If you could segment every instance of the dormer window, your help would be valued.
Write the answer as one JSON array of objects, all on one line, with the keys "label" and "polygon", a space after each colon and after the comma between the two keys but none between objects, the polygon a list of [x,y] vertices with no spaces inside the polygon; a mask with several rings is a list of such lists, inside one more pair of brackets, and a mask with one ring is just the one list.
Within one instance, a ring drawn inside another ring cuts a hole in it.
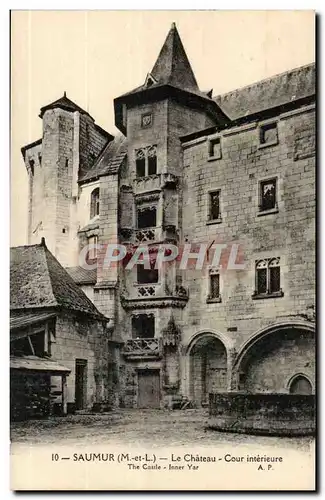
[{"label": "dormer window", "polygon": [[149,72],[146,78],[145,85],[145,87],[149,87],[157,83],[157,81]]},{"label": "dormer window", "polygon": [[91,203],[90,218],[92,219],[94,217],[99,215],[99,188],[97,188],[93,190],[91,194]]}]

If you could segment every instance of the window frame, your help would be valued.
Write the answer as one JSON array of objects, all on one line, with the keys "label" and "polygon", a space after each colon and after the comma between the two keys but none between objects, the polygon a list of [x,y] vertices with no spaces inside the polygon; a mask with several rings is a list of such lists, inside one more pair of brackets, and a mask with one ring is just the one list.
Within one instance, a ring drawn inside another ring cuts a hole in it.
[{"label": "window frame", "polygon": [[[94,219],[95,217],[99,217],[100,209],[100,189],[101,188],[97,187],[91,191],[90,198],[90,220]],[[98,208],[98,214],[97,211],[97,206]]]},{"label": "window frame", "polygon": [[[283,297],[284,293],[281,287],[281,261],[280,257],[268,257],[266,258],[262,258],[255,260],[255,265],[254,269],[255,273],[255,289],[252,298],[255,299],[270,298]],[[267,265],[264,267],[260,267],[260,270],[266,269],[266,291],[264,292],[259,291],[258,278],[258,274],[259,270],[258,266],[262,263],[264,263]],[[271,290],[271,272],[270,270],[275,267],[279,268],[279,289],[274,291]],[[273,261],[277,261],[277,265],[272,265]]]},{"label": "window frame", "polygon": [[[157,227],[157,223],[158,207],[155,205],[138,205],[136,208],[136,228],[139,230],[143,230],[155,228]],[[148,211],[152,211],[154,210],[155,212],[156,224],[153,226],[139,227],[139,215],[141,212]]]},{"label": "window frame", "polygon": [[[216,135],[208,137],[208,161],[211,161],[218,160],[222,159],[222,136],[220,135]],[[220,151],[218,155],[212,154],[211,154],[213,151],[213,146],[218,143],[220,144]]]},{"label": "window frame", "polygon": [[[211,268],[210,270],[209,268],[208,279],[208,294],[206,302],[209,303],[221,303],[221,275],[219,270],[217,269]],[[218,289],[218,296],[216,296],[212,295],[212,289],[211,284],[212,286],[211,277],[213,276],[219,276]]]},{"label": "window frame", "polygon": [[[90,252],[88,249],[87,256],[87,260],[94,261],[96,261],[98,258],[98,249],[93,248]],[[94,245],[98,245],[98,235],[92,235],[88,237],[87,238],[87,245],[88,245],[92,244],[89,240],[95,240],[94,243],[93,242]]]},{"label": "window frame", "polygon": [[[279,144],[279,133],[278,120],[274,119],[273,119],[265,121],[261,122],[260,122],[257,129],[258,133],[258,148],[261,149],[268,147],[275,146]],[[262,136],[266,129],[271,128],[269,127],[275,126],[276,132],[276,139],[273,140],[269,142],[262,142]]]},{"label": "window frame", "polygon": [[[219,188],[215,188],[210,190],[209,190],[207,194],[208,196],[208,203],[207,201],[208,207],[207,220],[207,224],[217,224],[222,222],[222,218],[221,213],[222,213],[221,206],[221,189]],[[211,196],[216,193],[219,193],[219,214],[218,218],[212,219],[211,216]]]},{"label": "window frame", "polygon": [[[278,175],[269,175],[269,176],[258,179],[257,188],[257,208],[258,206],[257,217],[279,213],[280,195],[280,190],[281,180]],[[274,208],[268,209],[262,209],[262,188],[263,184],[271,181],[275,181],[275,204]]]},{"label": "window frame", "polygon": [[[135,156],[135,175],[136,179],[143,179],[143,178],[156,176],[158,173],[158,163],[157,148],[157,144],[153,144],[148,146],[139,148],[135,150],[134,154]],[[144,156],[143,158],[144,162],[144,175],[139,176],[138,173],[138,168],[137,161],[142,158],[138,158],[138,156],[140,152],[142,152]],[[153,173],[149,174],[149,157],[155,157],[155,173]],[[155,154],[151,156],[149,152],[153,150],[154,150]]]},{"label": "window frame", "polygon": [[[133,314],[131,318],[131,331],[132,339],[135,340],[143,340],[156,338],[156,321],[155,314],[151,313],[144,313],[146,312],[138,314]],[[152,321],[153,331],[153,336],[151,337],[134,337],[137,332],[137,330],[135,326],[135,323],[139,322],[140,315],[141,316],[145,316]]]}]

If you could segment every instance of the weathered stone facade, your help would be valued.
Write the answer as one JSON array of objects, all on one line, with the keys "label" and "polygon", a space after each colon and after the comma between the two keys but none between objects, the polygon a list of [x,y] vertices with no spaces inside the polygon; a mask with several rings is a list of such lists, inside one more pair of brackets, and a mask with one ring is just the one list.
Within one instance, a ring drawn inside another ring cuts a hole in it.
[{"label": "weathered stone facade", "polygon": [[[56,256],[65,266],[79,266],[79,251],[94,237],[98,238],[97,277],[93,284],[93,301],[100,312],[110,318],[114,334],[124,342],[119,368],[119,405],[128,407],[165,406],[184,397],[198,405],[207,403],[209,392],[245,390],[252,392],[290,392],[296,375],[303,377],[314,393],[315,224],[315,67],[309,65],[215,98],[199,89],[176,28],[172,26],[152,72],[147,75],[144,85],[114,100],[115,121],[122,134],[114,139],[95,125],[90,116],[71,101],[57,102],[43,108],[44,139],[23,149],[30,180],[30,240],[40,237],[39,223]],[[179,269],[179,261],[170,263],[158,271],[141,275],[137,266],[130,270],[125,266],[137,246],[147,244],[153,263],[160,243],[172,244],[183,250],[184,244],[192,244],[192,252],[198,252],[198,244],[205,244],[211,254],[216,244],[226,245],[221,254],[222,269]],[[126,244],[130,252],[123,262],[104,265],[107,244]],[[91,213],[91,195],[99,187],[99,214]],[[228,269],[229,260],[245,265],[243,269]],[[29,163],[40,151],[43,165]]]}]

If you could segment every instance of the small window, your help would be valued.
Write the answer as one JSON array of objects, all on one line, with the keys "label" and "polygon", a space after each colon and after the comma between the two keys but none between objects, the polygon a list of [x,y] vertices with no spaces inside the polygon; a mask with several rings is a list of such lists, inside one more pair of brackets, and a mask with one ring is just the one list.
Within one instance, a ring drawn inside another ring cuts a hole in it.
[{"label": "small window", "polygon": [[271,180],[262,181],[260,184],[260,211],[265,211],[275,209],[277,206],[277,184],[276,179],[269,179]]},{"label": "small window", "polygon": [[91,260],[96,260],[97,258],[97,252],[98,238],[97,236],[93,236],[93,237],[88,238],[88,244],[89,246],[92,245],[88,252],[88,259]]},{"label": "small window", "polygon": [[38,153],[38,158],[40,167],[42,164],[42,157],[41,153]]},{"label": "small window", "polygon": [[93,190],[91,194],[91,203],[90,218],[92,218],[98,215],[99,215],[99,197],[100,193],[99,188],[97,188]]},{"label": "small window", "polygon": [[156,208],[154,207],[149,207],[147,208],[139,209],[138,212],[137,221],[137,225],[138,229],[156,227]]},{"label": "small window", "polygon": [[139,177],[144,177],[146,174],[145,167],[146,165],[145,154],[143,150],[138,150],[136,154],[136,176]]},{"label": "small window", "polygon": [[209,219],[212,220],[217,220],[221,218],[220,209],[220,190],[216,191],[214,191],[209,193]]},{"label": "small window", "polygon": [[219,272],[214,271],[209,273],[209,291],[208,300],[216,300],[220,299],[220,276]]},{"label": "small window", "polygon": [[273,258],[267,259],[260,260],[256,262],[256,290],[254,295],[277,295],[282,293],[280,286],[280,258]]},{"label": "small window", "polygon": [[221,142],[220,138],[214,138],[216,139],[211,139],[209,142],[209,158],[214,159],[220,159],[222,155],[221,154]]},{"label": "small window", "polygon": [[157,173],[157,148],[155,145],[149,147],[140,149],[135,151],[136,159],[136,176],[139,178],[147,176],[156,175]]},{"label": "small window", "polygon": [[273,145],[278,143],[278,138],[277,123],[269,123],[271,124],[266,124],[261,126],[260,129],[260,144],[263,145]]},{"label": "small window", "polygon": [[157,164],[156,147],[154,146],[148,150],[148,175],[155,175],[157,172]]},{"label": "small window", "polygon": [[153,314],[141,314],[132,317],[132,339],[151,338],[155,338],[155,318]]},{"label": "small window", "polygon": [[137,268],[137,280],[138,284],[158,283],[158,269],[153,269],[155,268],[149,269],[145,269],[143,265],[138,263]]}]

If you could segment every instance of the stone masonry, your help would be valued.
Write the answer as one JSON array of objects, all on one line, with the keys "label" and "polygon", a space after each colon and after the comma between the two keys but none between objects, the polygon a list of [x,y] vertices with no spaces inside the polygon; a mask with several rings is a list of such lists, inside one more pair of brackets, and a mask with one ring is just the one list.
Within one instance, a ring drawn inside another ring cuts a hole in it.
[{"label": "stone masonry", "polygon": [[[49,247],[64,266],[79,266],[79,251],[94,237],[98,238],[97,277],[87,292],[100,312],[109,318],[115,336],[124,342],[118,364],[118,405],[126,407],[160,407],[177,405],[183,397],[198,406],[205,405],[211,392],[239,391],[284,393],[315,390],[315,66],[310,64],[220,96],[199,89],[177,30],[173,24],[154,66],[142,85],[114,100],[115,123],[120,132],[115,138],[96,125],[90,115],[65,97],[43,108],[43,139],[22,149],[30,181],[29,238],[32,243],[44,235]],[[200,244],[207,245],[209,260],[217,245],[224,245],[221,255],[221,267],[195,269],[195,258],[185,270],[179,270],[179,261],[170,263],[158,271],[141,275],[139,266],[127,270],[126,265],[139,245],[147,245],[153,266],[161,243],[176,245],[181,252],[187,243],[196,254]],[[107,267],[104,263],[107,244],[124,244],[128,251],[123,261]],[[92,193],[99,187],[99,215],[91,214]],[[271,190],[273,194],[271,208],[262,207]],[[211,215],[212,203],[218,203],[218,216]],[[242,268],[227,268],[231,260]],[[68,351],[72,353],[76,348],[67,341]],[[95,354],[94,363],[106,362]]]}]

